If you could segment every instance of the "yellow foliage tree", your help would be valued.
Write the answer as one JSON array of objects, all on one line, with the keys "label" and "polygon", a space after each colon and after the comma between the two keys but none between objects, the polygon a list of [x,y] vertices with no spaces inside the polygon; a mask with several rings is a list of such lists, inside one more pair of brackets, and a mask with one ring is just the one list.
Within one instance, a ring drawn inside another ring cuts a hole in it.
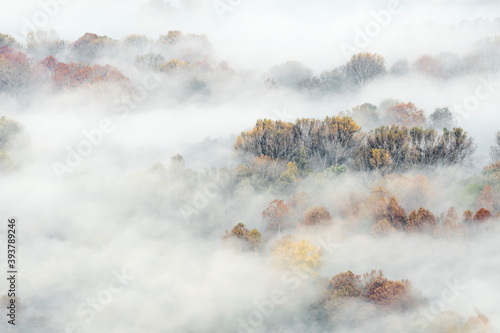
[{"label": "yellow foliage tree", "polygon": [[392,163],[392,159],[390,153],[387,151],[383,149],[372,149],[370,161],[370,165],[371,165],[373,169],[382,171],[383,172],[387,171],[390,167]]},{"label": "yellow foliage tree", "polygon": [[272,250],[273,260],[277,266],[295,271],[306,273],[315,276],[319,275],[314,271],[321,264],[321,257],[322,253],[320,248],[312,245],[307,240],[296,240],[290,235],[285,235],[280,239]]}]

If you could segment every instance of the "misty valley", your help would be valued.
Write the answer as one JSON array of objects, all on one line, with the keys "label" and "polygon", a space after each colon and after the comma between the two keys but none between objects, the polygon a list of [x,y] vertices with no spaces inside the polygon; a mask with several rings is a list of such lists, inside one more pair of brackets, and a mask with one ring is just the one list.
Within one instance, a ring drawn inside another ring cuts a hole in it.
[{"label": "misty valley", "polygon": [[[273,333],[380,332],[481,333],[500,332],[500,240],[500,18],[494,1],[362,1],[356,4],[280,2],[191,1],[67,2],[55,0],[27,6],[4,4],[13,14],[0,14],[0,108],[0,180],[3,226],[0,232],[5,279],[0,288],[1,317],[0,332],[198,332]],[[33,29],[24,31],[19,22],[28,22]]]}]

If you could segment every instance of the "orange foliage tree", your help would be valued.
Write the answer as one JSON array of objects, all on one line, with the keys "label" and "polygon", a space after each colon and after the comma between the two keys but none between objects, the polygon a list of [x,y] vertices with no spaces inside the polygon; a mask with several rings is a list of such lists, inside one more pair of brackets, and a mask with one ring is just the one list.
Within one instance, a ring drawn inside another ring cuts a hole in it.
[{"label": "orange foliage tree", "polygon": [[421,207],[417,210],[414,210],[410,213],[408,221],[406,226],[406,230],[410,232],[430,232],[434,231],[437,225],[437,220],[435,216],[428,210]]},{"label": "orange foliage tree", "polygon": [[413,103],[409,102],[410,103],[400,103],[390,107],[386,110],[386,115],[392,123],[402,126],[425,126],[426,119],[423,110],[417,108]]},{"label": "orange foliage tree", "polygon": [[390,224],[395,228],[399,230],[403,230],[407,222],[408,218],[405,209],[401,206],[398,203],[395,198],[396,197],[391,197],[387,206],[387,219]]},{"label": "orange foliage tree", "polygon": [[490,185],[486,185],[483,189],[478,198],[475,204],[475,209],[478,210],[482,208],[484,208],[490,211],[493,211],[493,189]]},{"label": "orange foliage tree", "polygon": [[[408,280],[395,281],[385,278],[381,271],[377,272],[373,270],[372,272],[364,274],[362,277],[349,271],[335,275],[330,282],[329,286],[322,300],[324,308],[331,321],[339,320],[341,318],[336,318],[346,307],[357,311],[355,312],[361,315],[366,308],[374,305],[385,311],[404,311],[409,310],[421,304],[423,300],[414,289]],[[369,303],[360,302],[356,303],[356,300],[363,300]]]}]

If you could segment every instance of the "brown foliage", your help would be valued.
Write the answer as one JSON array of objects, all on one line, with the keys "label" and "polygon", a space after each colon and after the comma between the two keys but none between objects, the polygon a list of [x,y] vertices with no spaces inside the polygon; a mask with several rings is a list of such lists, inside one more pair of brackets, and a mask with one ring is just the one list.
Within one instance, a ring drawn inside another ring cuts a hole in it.
[{"label": "brown foliage", "polygon": [[484,208],[480,208],[476,213],[473,218],[474,222],[479,223],[485,222],[490,219],[491,219],[492,215],[490,211]]},{"label": "brown foliage", "polygon": [[368,302],[386,311],[404,311],[412,308],[421,303],[422,299],[415,291],[408,280],[394,281],[384,277],[382,271],[377,272],[374,270],[369,273],[364,274],[362,278],[350,271],[338,274],[333,277],[322,301],[327,314],[332,321],[336,321],[339,314],[346,308],[352,309],[356,308],[357,313],[362,313],[366,308],[366,303],[356,303],[356,300]]},{"label": "brown foliage", "polygon": [[406,226],[406,230],[409,232],[433,232],[435,229],[437,224],[437,220],[435,216],[428,210],[421,207],[417,210],[414,210],[410,213],[407,225]]},{"label": "brown foliage", "polygon": [[401,206],[398,203],[395,198],[396,197],[391,197],[387,206],[387,219],[390,224],[395,228],[399,230],[401,230],[405,227],[408,217],[407,217],[405,209]]},{"label": "brown foliage", "polygon": [[465,223],[470,223],[472,220],[474,213],[470,210],[466,210],[463,214],[463,219]]},{"label": "brown foliage", "polygon": [[346,271],[348,272],[340,273],[334,276],[330,282],[329,290],[328,292],[333,295],[334,294],[344,297],[357,297],[361,296],[362,292],[361,276],[355,274],[351,271]]},{"label": "brown foliage", "polygon": [[331,225],[333,222],[332,218],[330,214],[327,209],[321,206],[317,207],[315,207],[311,210],[308,210],[304,216],[303,220],[302,225],[309,226],[320,226]]},{"label": "brown foliage", "polygon": [[367,273],[363,276],[366,281],[364,291],[361,297],[369,301],[392,310],[406,310],[411,308],[417,304],[411,293],[411,283],[407,280],[397,281],[389,280],[383,276],[381,271],[377,272],[373,271],[371,273]]},{"label": "brown foliage", "polygon": [[238,223],[230,232],[226,230],[223,241],[228,242],[232,245],[240,250],[246,250],[251,249],[255,251],[259,249],[263,242],[260,232],[256,229],[249,231],[243,223]]}]

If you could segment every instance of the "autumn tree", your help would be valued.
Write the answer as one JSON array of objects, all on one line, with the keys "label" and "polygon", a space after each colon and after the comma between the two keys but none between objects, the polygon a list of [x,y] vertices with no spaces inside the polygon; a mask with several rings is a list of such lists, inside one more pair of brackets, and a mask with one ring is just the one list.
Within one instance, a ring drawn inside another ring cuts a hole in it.
[{"label": "autumn tree", "polygon": [[76,64],[72,63],[67,64],[62,62],[58,62],[54,57],[50,56],[40,62],[40,65],[46,68],[50,73],[55,86],[58,88],[67,88],[90,87],[96,84],[110,82],[120,85],[122,87],[127,87],[130,80],[119,71],[110,65],[101,66],[101,65],[88,66],[81,63]]},{"label": "autumn tree", "polygon": [[86,33],[72,44],[72,51],[74,56],[77,60],[86,64],[89,64],[94,61],[97,57],[104,55],[105,51],[112,52],[117,43],[116,41],[106,36],[100,36],[96,34],[92,33]]},{"label": "autumn tree", "polygon": [[433,232],[437,225],[437,220],[435,216],[428,210],[421,207],[417,210],[414,210],[410,213],[406,227],[406,231],[411,232]]},{"label": "autumn tree", "polygon": [[247,237],[248,242],[251,249],[257,252],[264,242],[263,238],[260,232],[255,228],[248,232]]},{"label": "autumn tree", "polygon": [[140,49],[146,47],[150,42],[149,38],[145,35],[131,34],[132,35],[127,35],[123,40],[123,44],[127,46],[130,46],[135,47]]},{"label": "autumn tree", "polygon": [[359,142],[359,135],[361,128],[351,117],[326,117],[323,122],[310,119],[298,119],[294,129],[300,142],[300,146],[305,147],[309,158],[314,161],[314,165],[321,170],[334,165],[345,164],[352,159],[354,151],[358,148]]},{"label": "autumn tree", "polygon": [[263,243],[263,238],[259,231],[256,229],[249,231],[243,223],[239,223],[230,231],[226,230],[225,235],[223,238],[223,241],[232,243],[230,244],[240,250],[250,250],[256,251],[260,248]]},{"label": "autumn tree", "polygon": [[295,181],[299,174],[299,171],[297,166],[295,162],[288,162],[286,166],[286,170],[281,174],[279,179],[282,183],[287,184],[291,184]]},{"label": "autumn tree", "polygon": [[294,124],[281,121],[275,121],[267,120],[258,120],[254,128],[250,131],[246,132],[242,132],[234,146],[236,150],[256,156],[260,156],[264,155],[274,160],[279,159],[287,161],[293,161],[300,151],[298,141],[294,137]]},{"label": "autumn tree", "polygon": [[371,194],[365,201],[363,205],[364,210],[368,217],[375,221],[379,221],[387,218],[388,201],[390,200],[391,195],[387,189],[382,186],[378,186],[372,190]]},{"label": "autumn tree", "polygon": [[430,55],[425,55],[416,60],[415,64],[414,62],[414,67],[416,71],[425,75],[429,76],[442,78],[444,75],[441,68],[441,63]]},{"label": "autumn tree", "polygon": [[289,205],[282,200],[276,199],[269,203],[266,209],[262,212],[262,216],[265,221],[266,219],[267,225],[266,232],[271,232],[281,234],[281,230],[289,226],[287,219],[290,209]]},{"label": "autumn tree", "polygon": [[476,146],[472,138],[469,137],[467,132],[466,132],[461,128],[453,128],[451,131],[443,130],[443,135],[440,139],[439,143],[439,147],[443,152],[440,157],[443,161],[445,165],[456,164],[465,164],[469,163],[473,153],[476,151]]},{"label": "autumn tree", "polygon": [[484,168],[482,174],[483,172],[483,176],[494,183],[500,184],[500,160],[497,161],[497,162]]},{"label": "autumn tree", "polygon": [[17,134],[21,132],[22,128],[18,121],[4,117],[0,117],[0,151],[4,152],[10,149],[11,145],[12,145],[12,141]]},{"label": "autumn tree", "polygon": [[390,170],[392,162],[392,160],[391,156],[389,152],[383,149],[372,149],[371,153],[370,164],[371,168],[372,166],[372,170],[380,171],[384,173]]},{"label": "autumn tree", "polygon": [[359,89],[369,82],[385,73],[385,59],[380,55],[368,53],[360,53],[356,55],[353,55],[349,62],[341,68],[342,71],[351,85]]},{"label": "autumn tree", "polygon": [[473,217],[474,213],[470,210],[466,210],[463,214],[463,219],[465,223],[469,223],[472,222]]},{"label": "autumn tree", "polygon": [[250,173],[256,176],[260,179],[269,181],[273,182],[279,179],[287,170],[287,166],[285,162],[281,160],[272,160],[269,156],[261,155],[263,156],[253,158],[249,165],[250,167],[249,169]]},{"label": "autumn tree", "polygon": [[355,311],[358,318],[363,316],[368,307],[376,307],[384,311],[408,311],[422,303],[422,298],[413,288],[411,284],[408,280],[404,280],[396,281],[387,279],[382,272],[373,270],[369,273],[365,273],[362,277],[349,271],[335,275],[330,282],[329,286],[322,301],[326,312],[330,320],[334,322],[343,319],[337,317],[345,312],[341,310],[351,310]]},{"label": "autumn tree", "polygon": [[455,128],[450,131],[445,129],[440,136],[434,129],[425,129],[418,127],[409,128],[392,125],[391,127],[383,126],[371,131],[364,136],[361,143],[361,147],[356,153],[355,168],[367,170],[372,170],[374,166],[370,163],[373,149],[385,150],[390,154],[392,163],[392,169],[397,170],[408,170],[420,166],[440,165],[444,166],[457,164],[460,165],[468,164],[476,148],[474,142],[462,128]]},{"label": "autumn tree", "polygon": [[167,62],[162,63],[159,67],[159,71],[164,73],[171,74],[185,72],[186,72],[193,68],[189,61],[185,61],[176,59],[172,59]]},{"label": "autumn tree", "polygon": [[490,211],[484,208],[480,208],[475,214],[473,218],[473,221],[477,223],[480,223],[488,221],[490,218],[491,220],[492,215]]},{"label": "autumn tree", "polygon": [[297,240],[289,235],[285,235],[278,240],[272,251],[273,260],[276,265],[283,268],[315,276],[317,276],[316,270],[321,263],[321,257],[322,253],[320,248],[312,245],[307,240]]},{"label": "autumn tree", "polygon": [[387,219],[385,219],[378,221],[372,228],[372,234],[376,235],[377,236],[386,236],[390,234],[395,231],[395,228],[389,223]]},{"label": "autumn tree", "polygon": [[22,48],[21,44],[18,43],[12,36],[5,34],[0,33],[0,48],[4,47],[8,47],[17,50],[21,50]]},{"label": "autumn tree", "polygon": [[25,54],[14,49],[8,46],[2,46],[0,49],[0,91],[8,92],[14,95],[18,95],[24,92],[31,78],[31,67]]},{"label": "autumn tree", "polygon": [[387,206],[387,220],[392,226],[398,230],[403,230],[406,225],[408,218],[405,209],[396,201],[395,197],[391,197]]},{"label": "autumn tree", "polygon": [[305,214],[303,220],[301,224],[305,226],[327,226],[332,224],[333,222],[332,218],[330,214],[327,209],[321,206],[308,210]]},{"label": "autumn tree", "polygon": [[250,131],[241,133],[234,146],[236,150],[244,153],[243,157],[264,155],[273,160],[280,160],[288,162],[296,162],[299,170],[303,170],[303,160],[312,161],[311,165],[317,169],[323,170],[333,165],[345,164],[352,158],[359,143],[359,133],[361,129],[350,117],[338,117],[327,117],[322,121],[314,119],[298,119],[295,123],[267,120],[258,120],[255,127]]},{"label": "autumn tree", "polygon": [[140,67],[149,70],[159,71],[161,66],[166,62],[166,59],[160,54],[150,52],[139,57],[138,55],[136,58],[136,64]]},{"label": "autumn tree", "polygon": [[182,32],[177,30],[172,30],[174,31],[168,31],[167,35],[160,35],[159,38],[159,43],[165,44],[168,45],[172,45],[177,43],[183,39],[185,38],[185,37]]},{"label": "autumn tree", "polygon": [[462,237],[466,236],[466,230],[461,222],[458,214],[456,210],[452,207],[450,207],[446,214],[444,213],[441,214],[440,218],[442,226],[441,234],[445,236]]},{"label": "autumn tree", "polygon": [[489,185],[488,185],[483,188],[475,204],[475,209],[478,210],[482,208],[484,208],[489,211],[493,211],[493,188]]},{"label": "autumn tree", "polygon": [[413,103],[409,102],[410,103],[400,103],[390,107],[386,110],[386,115],[392,123],[403,126],[425,126],[426,119],[423,110],[417,108]]},{"label": "autumn tree", "polygon": [[375,271],[363,274],[364,284],[364,291],[361,297],[366,300],[375,304],[391,310],[396,310],[403,311],[408,310],[416,306],[420,302],[415,296],[410,282],[407,280],[396,281],[390,280],[384,277],[382,271],[377,272]]}]

